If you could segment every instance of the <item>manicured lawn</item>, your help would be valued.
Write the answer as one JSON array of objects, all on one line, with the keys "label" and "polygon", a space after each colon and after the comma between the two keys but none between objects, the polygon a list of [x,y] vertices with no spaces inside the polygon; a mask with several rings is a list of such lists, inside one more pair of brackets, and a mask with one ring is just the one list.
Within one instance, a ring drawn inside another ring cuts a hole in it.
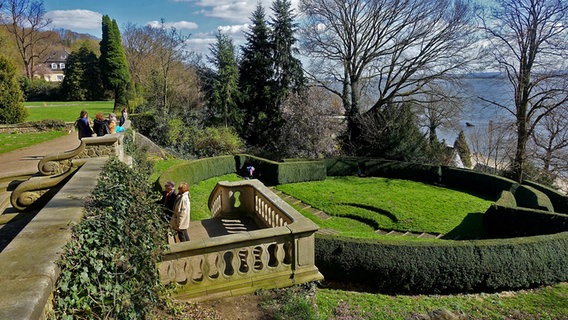
[{"label": "manicured lawn", "polygon": [[0,133],[0,153],[4,153],[36,144],[51,140],[67,134],[67,130],[53,130],[49,131],[42,132],[24,133]]},{"label": "manicured lawn", "polygon": [[280,185],[275,188],[335,217],[328,220],[321,220],[303,212],[321,227],[335,229],[346,236],[371,237],[376,228],[399,231],[424,232],[442,234],[461,233],[462,237],[474,238],[483,236],[481,228],[481,216],[492,202],[465,193],[412,181],[370,177],[362,178],[350,177],[328,177],[326,180]]},{"label": "manicured lawn", "polygon": [[89,116],[92,120],[97,112],[102,112],[106,115],[113,111],[114,101],[77,101],[75,102],[25,102],[24,104],[29,112],[29,117],[25,120],[29,122],[50,119],[62,120],[68,122],[74,122],[78,117],[81,110],[86,110],[89,114]]},{"label": "manicured lawn", "polygon": [[[389,295],[323,288],[317,288],[316,299],[319,314],[318,319],[421,319],[418,315],[427,316],[429,312],[442,309],[458,314],[467,315],[459,319],[568,319],[568,284],[562,283],[557,285],[534,289],[493,293],[442,295]],[[407,219],[413,213],[421,212],[430,216],[423,220],[416,217],[411,225],[415,228],[430,229],[433,222],[425,220],[435,220],[444,227],[435,229],[442,231],[450,230],[457,225],[470,225],[469,213],[478,210],[485,211],[489,202],[459,192],[408,181],[377,178],[367,178],[343,177],[341,178],[330,178],[325,181],[283,185],[276,187],[291,193],[295,197],[337,210],[341,215],[346,206],[337,203],[365,204],[378,207],[381,202],[374,202],[373,198],[380,198],[394,214]],[[239,181],[241,177],[235,174],[205,180],[190,188],[192,203],[191,220],[209,219],[210,215],[207,205],[209,195],[218,181]],[[347,236],[370,237],[375,234],[371,226],[351,218],[336,217],[323,221],[309,213],[303,212],[323,228],[332,227]],[[432,201],[441,204],[437,209],[432,209]],[[370,210],[373,214],[377,215],[377,210]],[[409,237],[404,237],[410,241],[416,241]],[[390,221],[392,227],[398,224]],[[399,212],[396,208],[406,208]],[[404,222],[397,225],[409,225]],[[455,212],[450,215],[447,211]],[[367,212],[362,214],[371,215]]]},{"label": "manicured lawn", "polygon": [[393,296],[380,294],[362,293],[342,290],[318,289],[316,297],[319,314],[319,319],[331,319],[338,318],[337,312],[343,312],[352,316],[343,316],[342,319],[383,319],[387,320],[424,319],[415,316],[420,315],[424,316],[435,310],[445,309],[455,314],[464,314],[468,316],[458,319],[543,319],[554,320],[568,319],[568,283],[562,283],[557,285],[536,289],[510,292],[452,295],[425,295],[409,296],[401,295]]}]

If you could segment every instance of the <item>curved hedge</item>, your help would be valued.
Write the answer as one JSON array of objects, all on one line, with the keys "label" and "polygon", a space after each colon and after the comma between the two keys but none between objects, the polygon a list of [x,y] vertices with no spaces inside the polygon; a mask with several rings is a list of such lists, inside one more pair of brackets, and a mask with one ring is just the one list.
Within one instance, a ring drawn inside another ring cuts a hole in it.
[{"label": "curved hedge", "polygon": [[256,166],[255,176],[266,184],[277,184],[326,179],[325,175],[334,176],[361,174],[433,183],[483,196],[496,201],[484,215],[484,224],[487,232],[498,238],[530,235],[530,237],[503,239],[464,241],[411,241],[397,240],[383,241],[354,239],[323,235],[316,235],[316,264],[326,278],[368,284],[383,292],[404,293],[449,293],[517,289],[568,281],[568,213],[568,198],[551,189],[530,183],[521,185],[509,179],[466,169],[434,166],[377,159],[365,159],[349,158],[312,161],[276,162],[248,155],[237,155],[196,160],[175,166],[163,173],[157,181],[161,185],[168,180],[184,179],[192,184],[212,177],[241,171],[249,164]]},{"label": "curved hedge", "polygon": [[554,235],[494,240],[417,242],[400,240],[383,241],[360,239],[352,239],[326,235],[317,235],[315,245],[316,264],[326,279],[331,280],[358,282],[371,286],[381,292],[390,293],[447,293],[493,291],[526,288],[568,281],[568,231]]}]

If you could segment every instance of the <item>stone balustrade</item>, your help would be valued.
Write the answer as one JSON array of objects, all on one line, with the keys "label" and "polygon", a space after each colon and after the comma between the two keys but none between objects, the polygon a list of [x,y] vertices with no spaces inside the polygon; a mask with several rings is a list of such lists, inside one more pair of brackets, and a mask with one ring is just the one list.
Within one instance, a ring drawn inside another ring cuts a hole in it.
[{"label": "stone balustrade", "polygon": [[193,239],[189,242],[172,244],[159,265],[160,278],[163,284],[177,283],[176,296],[181,299],[200,300],[250,293],[258,289],[290,286],[296,284],[323,279],[314,262],[314,234],[319,227],[299,213],[256,179],[236,182],[219,182],[211,194],[209,200],[209,207],[215,219],[252,219],[259,228],[255,230],[244,230],[238,233],[199,239]]}]

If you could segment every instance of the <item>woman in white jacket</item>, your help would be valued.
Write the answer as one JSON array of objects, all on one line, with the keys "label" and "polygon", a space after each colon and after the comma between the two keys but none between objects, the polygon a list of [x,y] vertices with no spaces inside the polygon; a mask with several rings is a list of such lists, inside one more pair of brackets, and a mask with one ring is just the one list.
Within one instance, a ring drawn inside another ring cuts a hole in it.
[{"label": "woman in white jacket", "polygon": [[174,207],[174,212],[172,217],[170,221],[171,226],[175,229],[176,235],[180,242],[189,241],[189,236],[187,230],[189,226],[190,220],[190,206],[189,185],[185,182],[181,182],[178,188],[178,193]]}]

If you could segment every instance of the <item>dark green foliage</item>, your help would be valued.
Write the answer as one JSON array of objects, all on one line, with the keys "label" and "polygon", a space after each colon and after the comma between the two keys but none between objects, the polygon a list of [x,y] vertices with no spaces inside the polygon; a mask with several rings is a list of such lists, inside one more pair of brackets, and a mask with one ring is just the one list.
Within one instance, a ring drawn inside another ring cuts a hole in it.
[{"label": "dark green foliage", "polygon": [[49,82],[43,79],[35,79],[31,80],[27,78],[23,77],[20,80],[20,86],[24,93],[25,101],[59,101],[63,100],[60,89],[60,83],[54,82]]},{"label": "dark green foliage", "polygon": [[374,176],[390,178],[410,180],[424,182],[433,184],[439,182],[441,177],[441,168],[438,166],[407,162],[403,162],[387,160],[369,160],[367,161],[360,161],[358,165],[360,168],[364,168],[364,174],[368,176]]},{"label": "dark green foliage", "polygon": [[155,185],[159,188],[164,185],[166,181],[185,181],[191,185],[210,178],[236,172],[235,157],[233,156],[219,156],[212,158],[205,158],[196,160],[192,160],[172,167],[162,173]]},{"label": "dark green foliage", "polygon": [[458,135],[457,139],[454,143],[454,148],[457,152],[465,167],[470,168],[472,167],[470,150],[464,133],[462,129]]},{"label": "dark green foliage", "polygon": [[436,293],[481,292],[519,289],[561,282],[568,280],[568,232],[558,234],[525,238],[469,241],[465,242],[447,241],[425,242],[359,240],[321,235],[317,235],[315,248],[316,264],[327,280],[361,283],[385,293]]},{"label": "dark green foliage", "polygon": [[262,158],[249,155],[240,155],[237,161],[238,173],[244,174],[247,166],[251,165],[255,167],[254,178],[261,180],[264,184],[271,185],[310,181],[324,180],[326,176],[325,165],[322,161],[307,161],[279,162],[273,161]]},{"label": "dark green foliage", "polygon": [[536,189],[529,186],[520,185],[514,190],[514,194],[517,204],[517,206],[527,208],[549,211],[554,213],[554,208],[549,198],[542,192]]},{"label": "dark green foliage", "polygon": [[442,178],[441,183],[447,187],[459,190],[466,190],[489,199],[496,200],[503,190],[512,190],[517,184],[515,181],[499,176],[474,171],[466,169],[462,169],[442,166]]},{"label": "dark green foliage", "polygon": [[274,16],[270,23],[272,34],[271,41],[273,49],[272,57],[274,73],[274,94],[278,104],[280,107],[290,91],[297,93],[305,87],[305,81],[301,61],[293,56],[299,54],[296,45],[297,41],[294,35],[298,26],[294,23],[295,17],[291,7],[292,3],[288,0],[275,0],[272,4],[272,9]]},{"label": "dark green foliage", "polygon": [[238,85],[239,75],[238,65],[236,61],[236,50],[231,39],[226,35],[218,33],[216,44],[210,48],[212,56],[210,59],[217,69],[212,88],[212,94],[209,100],[208,111],[208,121],[213,125],[222,125],[235,128],[240,130],[242,123],[242,113],[238,108],[238,101],[240,94]]},{"label": "dark green foliage", "polygon": [[270,41],[270,31],[266,22],[264,9],[259,2],[252,16],[250,29],[246,34],[246,44],[242,48],[242,56],[239,67],[240,76],[239,82],[243,98],[240,104],[240,108],[244,114],[244,120],[241,135],[250,145],[257,147],[268,149],[274,148],[273,142],[279,136],[279,129],[283,125],[281,114],[272,91],[274,86],[273,82],[274,74],[272,58],[272,47]]},{"label": "dark green foliage", "polygon": [[429,162],[434,157],[428,154],[429,148],[428,141],[418,127],[416,115],[414,114],[410,105],[402,104],[391,104],[381,110],[377,110],[358,117],[358,124],[360,133],[355,135],[360,136],[353,147],[356,155],[361,156],[390,159],[402,161],[421,162]]},{"label": "dark green foliage", "polygon": [[65,77],[61,85],[61,94],[66,100],[75,101],[82,101],[86,100],[93,101],[104,99],[104,90],[100,70],[99,61],[94,52],[86,46],[81,46],[78,51],[70,54],[67,60],[65,72]]},{"label": "dark green foliage", "polygon": [[54,295],[54,311],[57,318],[111,319],[143,319],[160,301],[159,293],[161,289],[156,264],[159,260],[161,252],[160,246],[166,242],[163,238],[165,228],[160,222],[161,208],[154,203],[153,192],[147,182],[147,177],[114,158],[105,166],[90,200],[86,207],[85,219],[73,229],[73,238],[66,246],[59,264],[61,272]]},{"label": "dark green foliage", "polygon": [[516,207],[517,205],[516,201],[515,196],[512,192],[505,190],[501,192],[499,199],[494,203],[501,206]]},{"label": "dark green foliage", "polygon": [[549,187],[530,181],[523,181],[523,185],[527,185],[532,187],[546,194],[552,203],[553,207],[556,212],[568,213],[568,198],[566,195],[559,192]]},{"label": "dark green foliage", "polygon": [[11,124],[23,122],[27,116],[27,111],[23,104],[24,101],[22,92],[19,86],[16,76],[16,70],[12,62],[7,58],[0,54],[0,124]]},{"label": "dark green foliage", "polygon": [[111,20],[108,15],[104,15],[102,19],[102,39],[100,43],[101,54],[100,59],[100,66],[103,82],[106,88],[114,92],[115,105],[113,109],[118,110],[124,107],[128,106],[128,92],[130,81],[130,75],[125,53],[122,44],[119,28],[115,20]]},{"label": "dark green foliage", "polygon": [[496,203],[490,206],[483,216],[483,225],[485,230],[491,235],[497,237],[513,237],[528,236],[557,233],[561,232],[568,231],[568,214],[560,213],[553,213],[548,211],[519,207],[512,207],[499,204]]}]

